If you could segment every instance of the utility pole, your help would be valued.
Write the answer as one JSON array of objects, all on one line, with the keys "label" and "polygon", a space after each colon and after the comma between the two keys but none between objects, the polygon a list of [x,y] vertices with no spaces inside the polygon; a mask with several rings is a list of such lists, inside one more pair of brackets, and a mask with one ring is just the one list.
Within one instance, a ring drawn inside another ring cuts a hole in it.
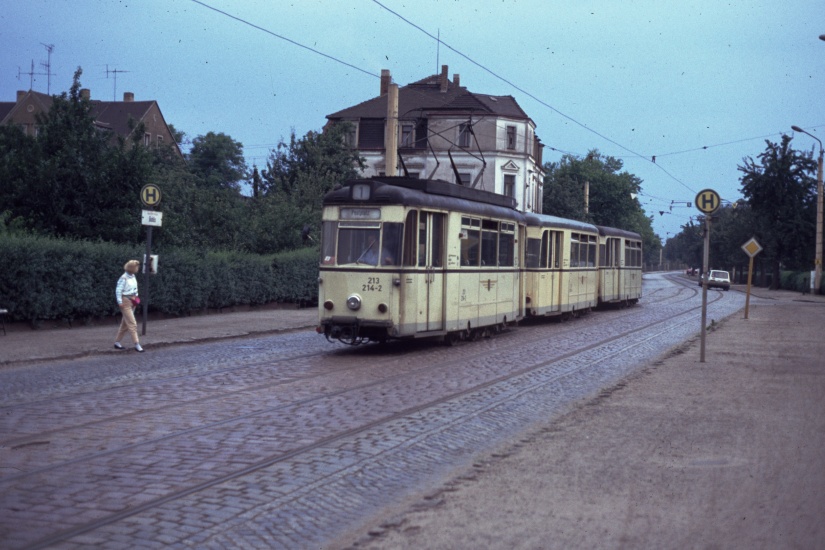
[{"label": "utility pole", "polygon": [[386,175],[392,177],[397,175],[398,155],[398,85],[390,81],[388,92],[387,121],[387,132],[385,138],[385,149]]}]

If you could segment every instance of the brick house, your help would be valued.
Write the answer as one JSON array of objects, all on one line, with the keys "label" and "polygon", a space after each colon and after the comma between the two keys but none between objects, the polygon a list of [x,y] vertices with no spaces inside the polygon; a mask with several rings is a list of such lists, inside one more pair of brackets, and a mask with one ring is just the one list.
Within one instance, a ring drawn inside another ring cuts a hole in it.
[{"label": "brick house", "polygon": [[[134,130],[129,125],[130,119],[144,124],[143,144],[148,147],[163,145],[170,145],[179,157],[184,157],[173,137],[156,101],[135,101],[133,92],[124,92],[123,101],[111,101],[91,100],[89,90],[84,88],[81,92],[82,97],[90,100],[91,112],[96,128],[103,132],[111,132],[113,136],[129,138]],[[38,131],[36,118],[38,114],[48,112],[53,100],[52,96],[34,91],[17,91],[16,102],[0,102],[0,125],[13,124],[18,125],[26,135],[36,136]]]},{"label": "brick house", "polygon": [[[542,185],[544,173],[542,166],[542,144],[535,132],[535,124],[511,96],[494,96],[469,91],[461,85],[457,74],[448,80],[448,67],[443,64],[441,73],[398,88],[398,136],[399,176],[405,171],[412,177],[439,179],[514,197],[520,211],[542,212]],[[385,133],[387,125],[388,92],[391,81],[389,71],[382,71],[380,93],[377,97],[327,116],[328,125],[347,120],[356,127],[348,139],[366,161],[365,177],[384,175],[386,166]]]}]

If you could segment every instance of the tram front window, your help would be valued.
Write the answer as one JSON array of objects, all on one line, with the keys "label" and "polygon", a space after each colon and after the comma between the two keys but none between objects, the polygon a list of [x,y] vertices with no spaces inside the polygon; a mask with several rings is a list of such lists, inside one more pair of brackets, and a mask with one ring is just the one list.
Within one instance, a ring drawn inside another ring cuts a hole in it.
[{"label": "tram front window", "polygon": [[400,257],[402,232],[403,224],[386,223],[384,226],[382,243],[382,230],[378,227],[340,227],[338,234],[338,265],[354,264],[365,265],[396,265]]}]

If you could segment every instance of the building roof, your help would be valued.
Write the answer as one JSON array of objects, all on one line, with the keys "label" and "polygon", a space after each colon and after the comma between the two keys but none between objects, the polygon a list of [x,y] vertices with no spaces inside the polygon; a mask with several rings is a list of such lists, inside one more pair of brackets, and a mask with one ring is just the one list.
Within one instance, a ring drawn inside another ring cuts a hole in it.
[{"label": "building roof", "polygon": [[[429,116],[436,114],[461,113],[473,112],[482,115],[492,115],[509,117],[519,119],[530,119],[512,96],[494,96],[470,92],[466,88],[446,79],[446,74],[436,74],[399,88],[399,119],[417,118],[424,111]],[[388,95],[383,94],[346,109],[327,115],[328,120],[371,118],[386,118]],[[446,90],[441,92],[442,84],[446,84]]]}]

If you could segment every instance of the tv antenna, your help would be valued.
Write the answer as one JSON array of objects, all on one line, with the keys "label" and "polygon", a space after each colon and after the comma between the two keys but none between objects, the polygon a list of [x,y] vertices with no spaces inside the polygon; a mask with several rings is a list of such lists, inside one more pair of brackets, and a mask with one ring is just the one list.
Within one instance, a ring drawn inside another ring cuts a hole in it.
[{"label": "tv antenna", "polygon": [[31,67],[29,72],[23,72],[19,66],[18,69],[18,74],[17,79],[21,81],[21,76],[28,75],[30,79],[30,83],[29,90],[33,89],[34,76],[39,75],[45,75],[46,73],[35,72],[34,67],[34,62],[32,59],[31,63]]},{"label": "tv antenna", "polygon": [[43,63],[42,61],[40,64],[46,71],[45,75],[47,76],[47,94],[50,95],[50,78],[52,74],[50,70],[51,64],[50,59],[55,46],[51,44],[40,43],[45,47],[47,51],[47,62]]},{"label": "tv antenna", "polygon": [[114,76],[113,101],[117,101],[117,96],[116,98],[117,93],[116,88],[117,90],[117,73],[127,73],[131,71],[114,69],[109,69],[107,63],[106,69],[107,80],[111,72]]}]

